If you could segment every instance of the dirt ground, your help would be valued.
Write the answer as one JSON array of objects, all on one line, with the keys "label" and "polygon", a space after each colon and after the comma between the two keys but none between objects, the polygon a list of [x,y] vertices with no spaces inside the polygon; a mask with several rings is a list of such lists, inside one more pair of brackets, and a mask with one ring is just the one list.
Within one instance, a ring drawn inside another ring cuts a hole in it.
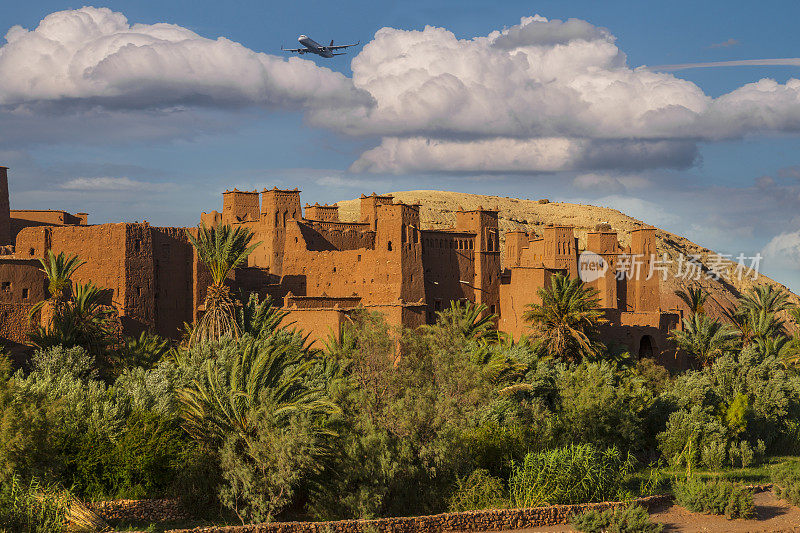
[{"label": "dirt ground", "polygon": [[[800,532],[800,508],[791,506],[787,502],[777,499],[772,492],[766,491],[754,495],[754,500],[757,512],[757,518],[750,520],[728,520],[723,516],[709,515],[693,513],[675,504],[667,504],[653,510],[651,516],[654,521],[664,523],[664,532],[712,532],[717,533]],[[518,533],[563,533],[576,531],[569,526],[564,525],[522,530]]]}]

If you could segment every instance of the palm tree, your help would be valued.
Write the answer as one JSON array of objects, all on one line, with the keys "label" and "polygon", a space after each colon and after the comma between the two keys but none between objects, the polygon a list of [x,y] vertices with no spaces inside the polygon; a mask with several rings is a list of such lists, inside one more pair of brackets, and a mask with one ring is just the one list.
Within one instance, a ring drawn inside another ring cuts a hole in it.
[{"label": "palm tree", "polygon": [[709,295],[709,293],[698,287],[699,288],[694,288],[680,289],[675,291],[675,295],[679,297],[687,306],[692,315],[705,313],[704,305]]},{"label": "palm tree", "polygon": [[542,304],[529,304],[522,318],[531,323],[532,329],[541,337],[543,346],[549,354],[562,358],[577,359],[583,357],[596,358],[602,353],[602,346],[590,339],[598,325],[604,321],[598,298],[599,290],[585,286],[580,279],[571,279],[561,274],[551,277],[550,287],[538,289],[538,294],[541,299]]},{"label": "palm tree", "polygon": [[335,412],[336,408],[330,401],[326,400],[320,391],[306,387],[307,374],[315,363],[292,344],[284,342],[279,336],[256,339],[248,335],[235,342],[235,352],[231,358],[215,357],[204,360],[200,378],[193,380],[189,386],[179,391],[178,398],[182,407],[181,413],[184,429],[198,441],[220,442],[233,432],[243,435],[251,435],[256,428],[252,427],[253,418],[247,415],[255,408],[267,405],[278,419],[285,420],[296,414],[319,414]]},{"label": "palm tree", "polygon": [[763,311],[767,313],[774,314],[790,309],[791,305],[785,291],[775,289],[770,285],[759,285],[751,289],[739,299],[739,308],[748,312],[751,310],[759,311]]},{"label": "palm tree", "polygon": [[[52,302],[56,308],[60,307],[69,297],[68,290],[71,286],[71,277],[77,269],[85,263],[76,255],[67,256],[62,252],[55,256],[51,249],[47,249],[47,258],[43,259],[39,259],[41,266],[40,271],[46,275],[48,282],[48,289]],[[28,314],[30,319],[47,304],[51,300],[44,300],[34,305]]]},{"label": "palm tree", "polygon": [[198,228],[197,237],[187,231],[187,236],[194,247],[200,259],[208,268],[211,274],[212,282],[208,288],[204,304],[204,314],[192,330],[189,341],[190,346],[209,340],[217,340],[224,336],[239,337],[241,332],[235,317],[235,305],[225,281],[231,270],[245,263],[250,254],[260,243],[250,244],[254,234],[248,229],[240,226],[233,229],[230,225],[219,225],[209,228],[202,224]]},{"label": "palm tree", "polygon": [[794,306],[789,310],[789,314],[794,323],[797,328],[800,328],[800,306]]},{"label": "palm tree", "polygon": [[236,310],[236,322],[239,329],[242,334],[249,334],[257,338],[270,335],[279,329],[281,322],[290,314],[285,311],[281,311],[272,298],[268,297],[260,301],[259,297],[257,293],[251,293],[247,301]]},{"label": "palm tree", "polygon": [[722,355],[734,347],[737,336],[736,332],[727,325],[723,325],[720,321],[710,318],[704,314],[696,314],[683,319],[683,330],[674,330],[671,336],[677,343],[679,347],[698,360],[705,366],[709,365],[713,360]]},{"label": "palm tree", "polygon": [[172,349],[171,344],[169,340],[151,332],[144,331],[137,337],[126,337],[123,344],[116,354],[114,362],[118,373],[126,369],[140,367],[147,369],[151,368],[168,355]]},{"label": "palm tree", "polygon": [[[796,330],[789,341],[788,347],[782,357],[784,366],[789,367],[800,368],[800,330]],[[789,310],[789,313],[797,328],[800,328],[800,306],[795,306]]]},{"label": "palm tree", "polygon": [[498,340],[498,332],[496,328],[497,315],[488,313],[487,305],[481,304],[477,305],[468,301],[451,301],[450,307],[442,311],[437,312],[437,325],[425,328],[432,332],[437,326],[455,329],[465,338],[470,339],[491,341]]},{"label": "palm tree", "polygon": [[55,345],[74,346],[82,346],[90,353],[97,355],[114,343],[117,331],[114,319],[115,312],[103,304],[106,291],[90,282],[85,284],[74,284],[72,288],[72,296],[56,307],[53,317],[47,326],[39,326],[28,335],[36,346],[43,348]]}]

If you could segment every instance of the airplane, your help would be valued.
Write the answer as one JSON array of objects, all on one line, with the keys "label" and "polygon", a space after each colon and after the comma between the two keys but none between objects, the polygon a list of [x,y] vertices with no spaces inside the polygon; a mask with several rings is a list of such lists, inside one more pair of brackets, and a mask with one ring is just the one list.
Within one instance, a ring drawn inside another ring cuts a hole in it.
[{"label": "airplane", "polygon": [[282,51],[298,53],[301,55],[307,53],[313,53],[325,58],[332,58],[333,56],[344,55],[344,53],[333,53],[335,50],[346,49],[346,48],[359,45],[360,41],[354,44],[342,45],[334,45],[333,39],[328,46],[321,45],[305,35],[300,35],[298,38],[298,42],[306,48],[288,49],[281,48]]}]

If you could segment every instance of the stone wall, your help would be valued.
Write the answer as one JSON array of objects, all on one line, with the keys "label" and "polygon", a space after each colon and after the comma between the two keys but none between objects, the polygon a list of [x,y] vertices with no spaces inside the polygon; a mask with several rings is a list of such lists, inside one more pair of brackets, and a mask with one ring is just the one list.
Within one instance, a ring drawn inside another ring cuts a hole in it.
[{"label": "stone wall", "polygon": [[184,510],[178,499],[150,499],[146,500],[121,500],[89,503],[88,507],[106,521],[121,521],[130,522],[134,521],[153,522],[161,522],[191,519],[190,515]]},{"label": "stone wall", "polygon": [[[438,533],[452,531],[497,531],[526,529],[535,527],[568,523],[572,515],[592,509],[600,511],[610,508],[624,506],[631,502],[605,502],[599,503],[568,505],[520,509],[501,509],[483,510],[415,517],[385,518],[373,520],[349,520],[329,522],[293,522],[238,526],[212,527],[202,527],[184,530],[173,530],[167,533],[361,533],[367,529],[384,533]],[[671,500],[670,495],[658,495],[632,501],[649,508]]]}]

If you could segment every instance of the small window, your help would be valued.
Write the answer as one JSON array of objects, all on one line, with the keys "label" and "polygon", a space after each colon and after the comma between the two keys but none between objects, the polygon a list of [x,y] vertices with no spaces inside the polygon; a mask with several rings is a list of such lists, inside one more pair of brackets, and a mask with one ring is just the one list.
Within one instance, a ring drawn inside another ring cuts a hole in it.
[{"label": "small window", "polygon": [[142,294],[142,290],[140,286],[136,286],[136,290],[137,296],[141,296]]},{"label": "small window", "polygon": [[357,255],[357,261],[361,261],[361,255],[359,255],[361,254]]},{"label": "small window", "polygon": [[135,252],[139,252],[141,248],[141,240],[137,239],[136,239],[134,243],[134,248]]},{"label": "small window", "polygon": [[3,281],[0,285],[0,291],[5,292],[10,292],[11,290],[11,282],[9,281]]},{"label": "small window", "polygon": [[387,247],[388,251],[392,251],[392,242],[390,241],[388,241]]},{"label": "small window", "polygon": [[35,254],[35,250],[34,248],[30,248],[29,250],[29,254],[30,256],[34,256]]},{"label": "small window", "polygon": [[23,288],[22,291],[22,298],[24,299],[28,299],[29,295],[29,289],[27,288]]},{"label": "small window", "polygon": [[441,311],[442,307],[442,302],[440,299],[436,299],[434,303],[434,307],[435,311]]},{"label": "small window", "polygon": [[337,272],[337,266],[336,268],[334,265],[333,270],[334,273]]}]

